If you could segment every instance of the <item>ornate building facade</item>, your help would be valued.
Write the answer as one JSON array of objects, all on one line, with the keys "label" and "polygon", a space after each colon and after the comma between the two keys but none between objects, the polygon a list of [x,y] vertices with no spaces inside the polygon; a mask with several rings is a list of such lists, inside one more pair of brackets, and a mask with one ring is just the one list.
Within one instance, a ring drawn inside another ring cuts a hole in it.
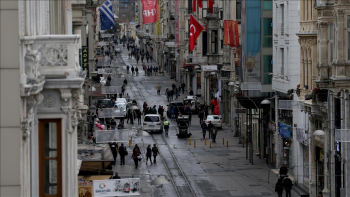
[{"label": "ornate building facade", "polygon": [[79,35],[72,35],[72,12],[71,1],[21,1],[2,1],[0,5],[1,24],[6,24],[6,28],[1,28],[1,43],[1,66],[0,70],[1,78],[1,131],[0,156],[1,190],[0,196],[77,196],[77,122],[84,114],[87,107],[83,105],[82,86],[85,76],[79,64]]}]

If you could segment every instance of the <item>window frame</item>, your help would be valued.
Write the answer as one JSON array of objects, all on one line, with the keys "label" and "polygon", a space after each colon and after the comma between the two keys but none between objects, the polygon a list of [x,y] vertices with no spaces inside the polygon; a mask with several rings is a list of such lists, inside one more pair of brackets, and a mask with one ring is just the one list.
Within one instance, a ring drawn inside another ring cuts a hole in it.
[{"label": "window frame", "polygon": [[[211,36],[210,40],[211,44],[210,42],[211,46],[210,44],[211,48],[211,54],[218,54],[218,32],[219,34],[218,30],[213,30],[212,29],[211,33],[210,37]],[[213,51],[213,46],[215,47],[215,51]]]},{"label": "window frame", "polygon": [[[39,122],[39,147],[38,151],[39,157],[39,196],[46,197],[58,197],[62,196],[62,143],[62,135],[61,137],[62,131],[61,126],[62,120],[60,119],[40,119]],[[56,160],[57,162],[57,194],[52,195],[48,194],[49,195],[45,194],[45,171],[44,173],[45,168],[44,164],[46,160]],[[56,123],[57,127],[56,126],[57,130],[56,133],[57,141],[56,158],[52,157],[45,157],[44,136],[45,138],[44,131],[44,127],[45,123]]]}]

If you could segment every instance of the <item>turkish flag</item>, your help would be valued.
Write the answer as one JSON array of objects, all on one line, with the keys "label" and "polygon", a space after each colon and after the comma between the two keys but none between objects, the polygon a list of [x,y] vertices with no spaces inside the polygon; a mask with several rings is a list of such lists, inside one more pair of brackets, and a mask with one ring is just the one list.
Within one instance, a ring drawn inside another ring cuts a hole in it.
[{"label": "turkish flag", "polygon": [[192,12],[196,12],[196,9],[197,5],[196,4],[196,0],[192,0]]},{"label": "turkish flag", "polygon": [[157,20],[158,22],[158,5],[156,0],[141,0],[142,6],[143,24],[147,24],[156,22]]},{"label": "turkish flag", "polygon": [[197,0],[198,2],[199,7],[202,8],[203,7],[202,2],[202,0]]},{"label": "turkish flag", "polygon": [[215,4],[215,0],[208,0],[208,8],[210,8],[209,11],[209,13],[213,13],[213,5]]},{"label": "turkish flag", "polygon": [[190,20],[190,24],[189,45],[189,49],[191,53],[194,49],[195,43],[198,37],[204,28],[193,16],[191,13]]}]

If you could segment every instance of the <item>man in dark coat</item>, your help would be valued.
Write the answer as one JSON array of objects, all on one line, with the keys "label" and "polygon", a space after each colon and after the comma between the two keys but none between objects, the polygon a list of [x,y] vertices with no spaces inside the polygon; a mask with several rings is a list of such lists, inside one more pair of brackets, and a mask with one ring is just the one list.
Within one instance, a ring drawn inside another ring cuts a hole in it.
[{"label": "man in dark coat", "polygon": [[292,181],[291,180],[287,175],[284,179],[283,177],[283,182],[282,182],[284,190],[285,188],[286,193],[286,197],[291,197],[291,189],[293,185]]},{"label": "man in dark coat", "polygon": [[114,176],[110,179],[122,179],[118,176],[118,172],[115,172],[115,176]]},{"label": "man in dark coat", "polygon": [[116,162],[117,154],[119,153],[117,152],[118,148],[117,145],[114,141],[113,143],[109,143],[110,148],[114,159],[114,165]]},{"label": "man in dark coat", "polygon": [[286,163],[283,163],[282,167],[280,169],[279,173],[281,177],[287,176],[288,172],[288,170],[286,166]]},{"label": "man in dark coat", "polygon": [[125,165],[125,156],[127,155],[127,151],[125,145],[124,147],[123,142],[119,148],[120,160],[120,165]]}]

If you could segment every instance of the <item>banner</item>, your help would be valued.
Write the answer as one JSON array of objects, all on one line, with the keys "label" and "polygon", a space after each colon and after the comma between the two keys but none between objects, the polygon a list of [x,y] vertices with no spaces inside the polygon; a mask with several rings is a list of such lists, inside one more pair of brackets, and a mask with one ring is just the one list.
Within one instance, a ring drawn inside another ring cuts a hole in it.
[{"label": "banner", "polygon": [[279,123],[280,133],[281,136],[286,138],[286,140],[289,140],[289,138],[291,135],[291,126],[289,125],[287,125],[283,123]]},{"label": "banner", "polygon": [[175,47],[178,48],[179,48],[179,0],[175,0]]},{"label": "banner", "polygon": [[156,22],[158,19],[158,7],[157,5],[158,1],[154,0],[141,0],[142,6],[143,24],[147,24]]},{"label": "banner", "polygon": [[238,23],[237,21],[229,20],[224,20],[224,31],[225,41],[225,45],[230,45],[232,47],[239,47],[239,38],[238,27]]},{"label": "banner", "polygon": [[84,71],[88,72],[86,74],[87,79],[89,76],[89,62],[88,51],[88,47],[86,46],[82,46],[82,67],[83,71]]},{"label": "banner", "polygon": [[224,20],[224,40],[225,38],[224,43],[226,45],[230,45],[230,34],[232,34],[232,28],[233,20]]},{"label": "banner", "polygon": [[157,36],[161,35],[161,28],[160,15],[161,7],[160,9],[161,4],[161,0],[157,0],[158,2],[158,11],[157,16],[158,18],[156,24],[156,35],[159,35]]},{"label": "banner", "polygon": [[115,24],[114,19],[113,7],[110,1],[111,0],[106,0],[99,9],[100,13],[100,18],[101,30],[105,30],[114,29]]},{"label": "banner", "polygon": [[94,196],[100,196],[102,197],[106,196],[110,197],[111,196],[125,196],[140,195],[141,191],[140,190],[140,179],[138,178],[130,178],[126,179],[120,179],[100,180],[94,180],[93,183],[93,192]]}]

